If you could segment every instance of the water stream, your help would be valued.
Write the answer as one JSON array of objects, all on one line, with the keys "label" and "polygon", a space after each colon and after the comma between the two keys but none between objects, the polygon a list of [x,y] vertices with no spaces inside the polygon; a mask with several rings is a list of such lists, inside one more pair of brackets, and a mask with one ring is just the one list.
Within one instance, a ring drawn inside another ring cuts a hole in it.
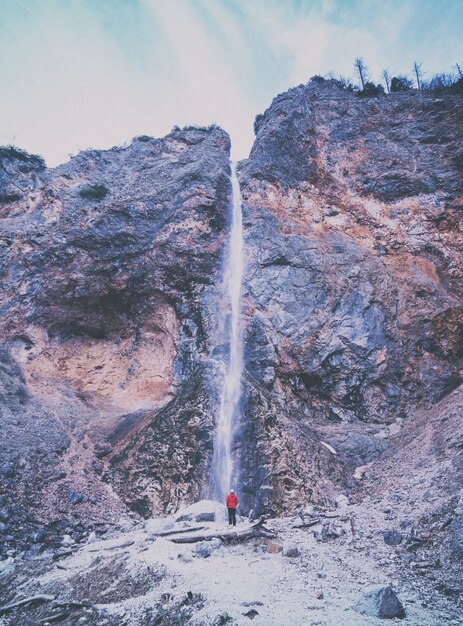
[{"label": "water stream", "polygon": [[241,378],[243,366],[243,343],[241,323],[241,299],[243,268],[244,264],[243,259],[242,202],[240,188],[236,173],[236,163],[231,163],[232,202],[232,219],[227,257],[224,269],[224,285],[225,309],[227,313],[225,329],[226,335],[225,339],[229,346],[229,352],[224,374],[214,449],[212,475],[212,497],[222,502],[236,479],[237,468],[233,466],[232,449],[232,438],[234,426],[239,422],[241,387]]}]

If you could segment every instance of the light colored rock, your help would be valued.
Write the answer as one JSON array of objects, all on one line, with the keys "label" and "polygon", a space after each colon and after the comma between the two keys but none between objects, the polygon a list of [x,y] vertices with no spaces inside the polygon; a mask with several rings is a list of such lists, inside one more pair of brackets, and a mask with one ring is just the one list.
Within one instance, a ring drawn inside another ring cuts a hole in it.
[{"label": "light colored rock", "polygon": [[300,553],[298,547],[294,544],[289,542],[285,542],[284,544],[283,542],[283,556],[287,557],[292,558],[299,556]]},{"label": "light colored rock", "polygon": [[207,541],[198,542],[195,546],[195,553],[197,557],[202,558],[206,558],[211,555],[213,551],[221,547],[222,543],[218,538]]},{"label": "light colored rock", "polygon": [[70,535],[66,534],[63,536],[62,543],[61,541],[62,546],[66,546],[67,547],[71,546],[75,544],[75,541]]},{"label": "light colored rock", "polygon": [[222,523],[229,519],[226,507],[220,503],[212,500],[202,500],[178,511],[174,516],[175,522],[184,521],[206,521]]},{"label": "light colored rock", "polygon": [[347,497],[343,494],[341,494],[335,498],[336,507],[339,509],[343,509],[347,507],[349,505],[349,501]]},{"label": "light colored rock", "polygon": [[165,518],[153,518],[146,521],[144,527],[146,532],[151,535],[156,535],[163,532],[167,531],[173,528],[174,524],[173,517],[169,517]]}]

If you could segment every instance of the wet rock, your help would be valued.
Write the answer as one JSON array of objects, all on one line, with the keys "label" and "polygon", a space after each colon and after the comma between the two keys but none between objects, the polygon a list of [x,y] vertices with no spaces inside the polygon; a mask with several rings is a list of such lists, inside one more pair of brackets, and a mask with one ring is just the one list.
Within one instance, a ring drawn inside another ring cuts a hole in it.
[{"label": "wet rock", "polygon": [[0,468],[0,473],[6,478],[12,478],[15,476],[16,472],[14,465],[11,463],[4,463]]},{"label": "wet rock", "polygon": [[390,586],[376,586],[368,589],[364,592],[358,602],[353,607],[355,611],[361,614],[384,619],[405,618],[405,610],[402,604],[396,594]]},{"label": "wet rock", "polygon": [[392,546],[396,546],[401,544],[403,540],[403,536],[402,533],[396,530],[387,530],[389,531],[384,531],[383,534],[384,542],[388,545]]},{"label": "wet rock", "polygon": [[96,444],[94,449],[96,457],[99,459],[101,459],[108,455],[112,450],[113,449],[112,445],[108,442],[101,442],[97,444]]},{"label": "wet rock", "polygon": [[252,620],[257,616],[259,615],[258,611],[255,609],[250,609],[250,610],[243,614],[245,616]]}]

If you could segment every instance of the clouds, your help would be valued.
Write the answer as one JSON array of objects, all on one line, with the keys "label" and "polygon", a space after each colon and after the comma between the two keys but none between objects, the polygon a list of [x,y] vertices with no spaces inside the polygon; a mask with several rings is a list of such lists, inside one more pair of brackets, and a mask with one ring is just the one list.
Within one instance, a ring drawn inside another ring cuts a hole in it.
[{"label": "clouds", "polygon": [[43,155],[51,166],[65,160],[69,154],[88,147],[105,148],[125,142],[138,134],[165,135],[174,124],[220,124],[231,134],[235,158],[246,157],[253,139],[252,129],[253,117],[267,107],[273,95],[306,80],[312,75],[333,71],[351,76],[353,58],[362,54],[377,80],[383,67],[406,72],[416,58],[432,72],[446,69],[462,55],[459,33],[462,25],[457,0],[441,0],[438,11],[432,0],[411,0],[407,2],[362,0],[97,0],[3,0],[0,21],[0,143],[14,143]]}]

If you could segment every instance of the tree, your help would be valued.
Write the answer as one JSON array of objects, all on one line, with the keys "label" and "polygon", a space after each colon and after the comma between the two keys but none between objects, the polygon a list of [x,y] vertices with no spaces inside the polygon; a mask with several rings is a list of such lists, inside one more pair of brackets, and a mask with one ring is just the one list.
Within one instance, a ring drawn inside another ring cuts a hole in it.
[{"label": "tree", "polygon": [[390,93],[390,77],[389,73],[387,69],[384,69],[382,73],[383,78],[386,85],[387,93]]},{"label": "tree", "polygon": [[418,90],[421,90],[422,86],[421,84],[422,74],[422,63],[418,64],[415,60],[413,70],[416,76],[416,79]]},{"label": "tree", "polygon": [[463,71],[461,67],[458,63],[456,63],[455,68],[457,70],[460,79],[463,79]]},{"label": "tree", "polygon": [[368,82],[369,76],[368,68],[361,57],[355,59],[354,63],[354,67],[357,71],[362,85],[362,90],[364,90],[366,82]]},{"label": "tree", "polygon": [[401,92],[410,90],[413,86],[413,82],[405,75],[398,75],[391,78],[390,88],[391,92]]}]

